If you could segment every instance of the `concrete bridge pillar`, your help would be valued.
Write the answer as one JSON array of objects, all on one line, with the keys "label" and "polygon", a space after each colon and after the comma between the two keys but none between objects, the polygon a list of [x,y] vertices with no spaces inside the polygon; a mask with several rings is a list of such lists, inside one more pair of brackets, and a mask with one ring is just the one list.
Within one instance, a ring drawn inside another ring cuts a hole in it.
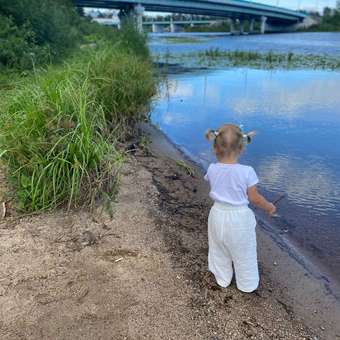
[{"label": "concrete bridge pillar", "polygon": [[130,22],[133,22],[139,32],[143,32],[143,18],[144,8],[141,4],[136,4],[135,6],[129,7],[124,8],[119,11],[118,15],[119,21],[120,19],[119,27],[123,27],[124,23]]},{"label": "concrete bridge pillar", "polygon": [[173,33],[180,32],[181,30],[181,29],[180,25],[179,25],[172,23],[170,25],[170,32]]},{"label": "concrete bridge pillar", "polygon": [[250,20],[249,23],[249,32],[250,34],[254,33],[254,28],[255,20],[254,18]]},{"label": "concrete bridge pillar", "polygon": [[244,33],[244,20],[240,20],[239,23],[240,31],[240,35],[243,35]]},{"label": "concrete bridge pillar", "polygon": [[232,35],[236,33],[235,28],[235,20],[233,19],[229,19],[230,30],[230,34]]},{"label": "concrete bridge pillar", "polygon": [[261,16],[261,30],[260,28],[261,34],[264,34],[266,29],[266,25],[267,17],[263,16]]},{"label": "concrete bridge pillar", "polygon": [[175,33],[180,31],[180,25],[173,23],[173,21],[171,18],[170,25],[170,31],[171,33]]},{"label": "concrete bridge pillar", "polygon": [[163,31],[163,26],[159,24],[152,24],[152,32],[155,33],[162,33]]},{"label": "concrete bridge pillar", "polygon": [[138,4],[134,6],[134,13],[137,31],[141,33],[143,32],[143,15],[145,8],[140,4]]}]

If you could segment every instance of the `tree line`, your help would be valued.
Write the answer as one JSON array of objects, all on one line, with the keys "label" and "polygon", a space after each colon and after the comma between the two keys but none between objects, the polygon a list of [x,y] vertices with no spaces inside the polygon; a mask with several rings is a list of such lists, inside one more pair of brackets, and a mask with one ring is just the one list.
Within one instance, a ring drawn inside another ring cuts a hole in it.
[{"label": "tree line", "polygon": [[70,0],[0,0],[0,69],[9,68],[28,69],[41,64],[53,62],[58,60],[62,57],[71,49],[81,42],[84,36],[94,29],[94,25],[90,25],[90,20],[80,16]]},{"label": "tree line", "polygon": [[308,13],[312,16],[311,17],[315,19],[317,23],[309,28],[308,30],[311,31],[317,31],[340,32],[340,0],[338,0],[335,8],[333,8],[325,7],[323,11],[322,16],[321,14],[317,12],[313,13]]}]

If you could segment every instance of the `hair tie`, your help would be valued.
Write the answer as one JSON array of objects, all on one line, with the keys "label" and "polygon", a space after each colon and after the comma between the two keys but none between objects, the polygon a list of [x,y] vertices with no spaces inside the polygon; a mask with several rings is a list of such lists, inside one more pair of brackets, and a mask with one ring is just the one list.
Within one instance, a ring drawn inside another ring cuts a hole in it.
[{"label": "hair tie", "polygon": [[244,144],[247,144],[251,143],[251,136],[250,136],[247,134],[243,134],[243,140]]}]

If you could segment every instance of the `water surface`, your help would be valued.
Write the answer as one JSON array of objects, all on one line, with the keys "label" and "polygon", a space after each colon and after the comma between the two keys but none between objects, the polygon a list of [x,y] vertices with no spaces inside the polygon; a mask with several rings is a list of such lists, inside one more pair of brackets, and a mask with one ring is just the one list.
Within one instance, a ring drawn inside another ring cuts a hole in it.
[{"label": "water surface", "polygon": [[258,135],[242,156],[240,161],[253,166],[257,172],[261,182],[260,187],[271,200],[283,192],[289,196],[278,205],[281,218],[280,228],[299,244],[304,251],[323,263],[340,281],[340,91],[340,73],[314,70],[274,71],[237,68],[225,70],[207,70],[177,75],[169,75],[169,80],[161,90],[161,98],[156,102],[152,115],[152,121],[156,124],[178,145],[205,168],[214,159],[209,143],[205,141],[203,135],[207,128],[216,128],[226,122],[242,124],[246,130],[258,130]]},{"label": "water surface", "polygon": [[[150,34],[150,46],[152,53],[157,54],[168,51],[172,54],[177,54],[201,51],[211,48],[217,48],[223,50],[239,50],[263,52],[274,51],[278,53],[283,53],[290,52],[302,54],[311,54],[340,56],[340,33],[296,33],[274,34],[259,35],[231,36],[228,34],[202,33],[191,33],[169,34],[159,33],[161,34]],[[164,37],[171,37],[198,38],[197,43],[190,44],[178,43],[173,43],[169,44]]]}]

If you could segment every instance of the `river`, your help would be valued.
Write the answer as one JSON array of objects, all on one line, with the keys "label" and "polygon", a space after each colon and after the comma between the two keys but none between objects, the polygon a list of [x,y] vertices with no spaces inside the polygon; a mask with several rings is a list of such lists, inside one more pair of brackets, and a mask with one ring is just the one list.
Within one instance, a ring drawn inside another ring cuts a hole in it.
[{"label": "river", "polygon": [[[176,144],[193,159],[206,168],[209,163],[214,160],[209,143],[205,141],[203,136],[206,128],[216,128],[226,122],[242,124],[245,130],[255,130],[259,133],[242,156],[240,161],[253,166],[260,177],[260,188],[271,200],[283,193],[288,195],[278,204],[279,218],[272,221],[278,233],[285,234],[307,255],[322,265],[330,276],[326,279],[340,281],[340,72],[334,71],[305,69],[291,70],[270,70],[246,68],[237,68],[192,70],[184,73],[168,75],[168,82],[161,87],[160,97],[155,101],[151,117],[152,121]],[[170,43],[161,35],[151,35],[150,46],[153,53],[186,53],[214,47],[224,50],[247,50],[320,54],[340,56],[340,33],[296,33],[294,34],[276,34],[260,36],[243,36],[180,34],[175,37],[200,37],[201,41],[193,43]]]}]

